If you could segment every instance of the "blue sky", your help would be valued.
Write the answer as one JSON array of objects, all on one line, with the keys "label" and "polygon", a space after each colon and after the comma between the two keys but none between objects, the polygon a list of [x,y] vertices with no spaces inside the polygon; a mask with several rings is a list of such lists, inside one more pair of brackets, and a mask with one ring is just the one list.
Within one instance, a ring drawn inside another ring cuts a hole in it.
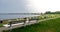
[{"label": "blue sky", "polygon": [[33,13],[31,12],[36,13],[38,13],[43,12],[43,13],[47,11],[52,11],[52,12],[56,11],[60,11],[60,0],[0,0],[0,13]]},{"label": "blue sky", "polygon": [[0,13],[16,13],[25,12],[29,12],[24,8],[26,8],[26,4],[27,4],[26,0],[0,0]]}]

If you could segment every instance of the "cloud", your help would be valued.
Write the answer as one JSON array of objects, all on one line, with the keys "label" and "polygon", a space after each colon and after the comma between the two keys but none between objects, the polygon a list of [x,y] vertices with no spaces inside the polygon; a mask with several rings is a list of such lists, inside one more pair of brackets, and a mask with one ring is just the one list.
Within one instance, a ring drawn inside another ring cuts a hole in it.
[{"label": "cloud", "polygon": [[[10,13],[26,13],[24,12],[31,13],[32,12],[36,13],[40,12],[38,13],[42,12],[49,11],[60,11],[60,0],[0,0],[0,13],[7,13],[7,12]],[[4,12],[4,11],[5,11],[6,12]]]},{"label": "cloud", "polygon": [[[44,13],[46,11],[54,11],[52,12],[56,11],[60,11],[60,0],[27,0],[29,4],[27,5],[29,9],[29,10],[36,12],[43,12]],[[32,9],[33,10],[31,10],[31,9]]]}]

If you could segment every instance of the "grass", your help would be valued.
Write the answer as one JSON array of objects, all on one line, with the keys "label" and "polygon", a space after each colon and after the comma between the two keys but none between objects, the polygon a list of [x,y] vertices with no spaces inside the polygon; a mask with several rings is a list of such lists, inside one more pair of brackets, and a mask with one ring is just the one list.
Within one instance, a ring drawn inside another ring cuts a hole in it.
[{"label": "grass", "polygon": [[0,23],[0,27],[3,27],[3,24]]},{"label": "grass", "polygon": [[[31,25],[29,27],[29,25],[25,27],[17,28],[14,29],[10,32],[60,32],[60,18],[56,18],[58,19],[55,19],[43,21],[37,24]],[[7,30],[6,32],[8,32]]]}]

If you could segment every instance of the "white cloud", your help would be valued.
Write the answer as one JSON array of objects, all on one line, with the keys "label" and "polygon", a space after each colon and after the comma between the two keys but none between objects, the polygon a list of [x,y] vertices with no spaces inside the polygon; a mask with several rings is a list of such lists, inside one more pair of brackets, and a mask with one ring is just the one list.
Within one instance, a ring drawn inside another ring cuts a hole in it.
[{"label": "white cloud", "polygon": [[[28,1],[28,5],[27,6],[29,10],[31,10],[31,12],[45,12],[45,11],[53,11],[54,12],[54,11],[60,11],[60,0],[27,0]],[[32,10],[31,10],[32,9]]]},{"label": "white cloud", "polygon": [[19,11],[19,13],[22,12],[37,12],[35,13],[39,12],[52,11],[60,11],[60,0],[0,0],[0,13],[3,13],[1,12],[5,13],[3,11],[8,12],[13,12],[11,13],[16,12],[18,13]]}]

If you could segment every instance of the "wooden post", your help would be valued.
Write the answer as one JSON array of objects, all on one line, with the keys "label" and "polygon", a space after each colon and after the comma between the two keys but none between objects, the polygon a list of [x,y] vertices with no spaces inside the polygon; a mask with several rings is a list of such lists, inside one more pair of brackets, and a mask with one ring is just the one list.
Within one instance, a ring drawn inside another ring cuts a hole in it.
[{"label": "wooden post", "polygon": [[24,18],[24,24],[23,24],[25,28],[26,24],[26,18]]},{"label": "wooden post", "polygon": [[28,24],[28,26],[30,22],[28,18],[27,17],[26,21]]},{"label": "wooden post", "polygon": [[13,31],[12,30],[12,23],[10,19],[9,21],[9,23],[10,27],[9,25],[10,31],[9,32]]},{"label": "wooden post", "polygon": [[8,24],[10,25],[9,29],[12,25],[12,23],[10,19]]}]

